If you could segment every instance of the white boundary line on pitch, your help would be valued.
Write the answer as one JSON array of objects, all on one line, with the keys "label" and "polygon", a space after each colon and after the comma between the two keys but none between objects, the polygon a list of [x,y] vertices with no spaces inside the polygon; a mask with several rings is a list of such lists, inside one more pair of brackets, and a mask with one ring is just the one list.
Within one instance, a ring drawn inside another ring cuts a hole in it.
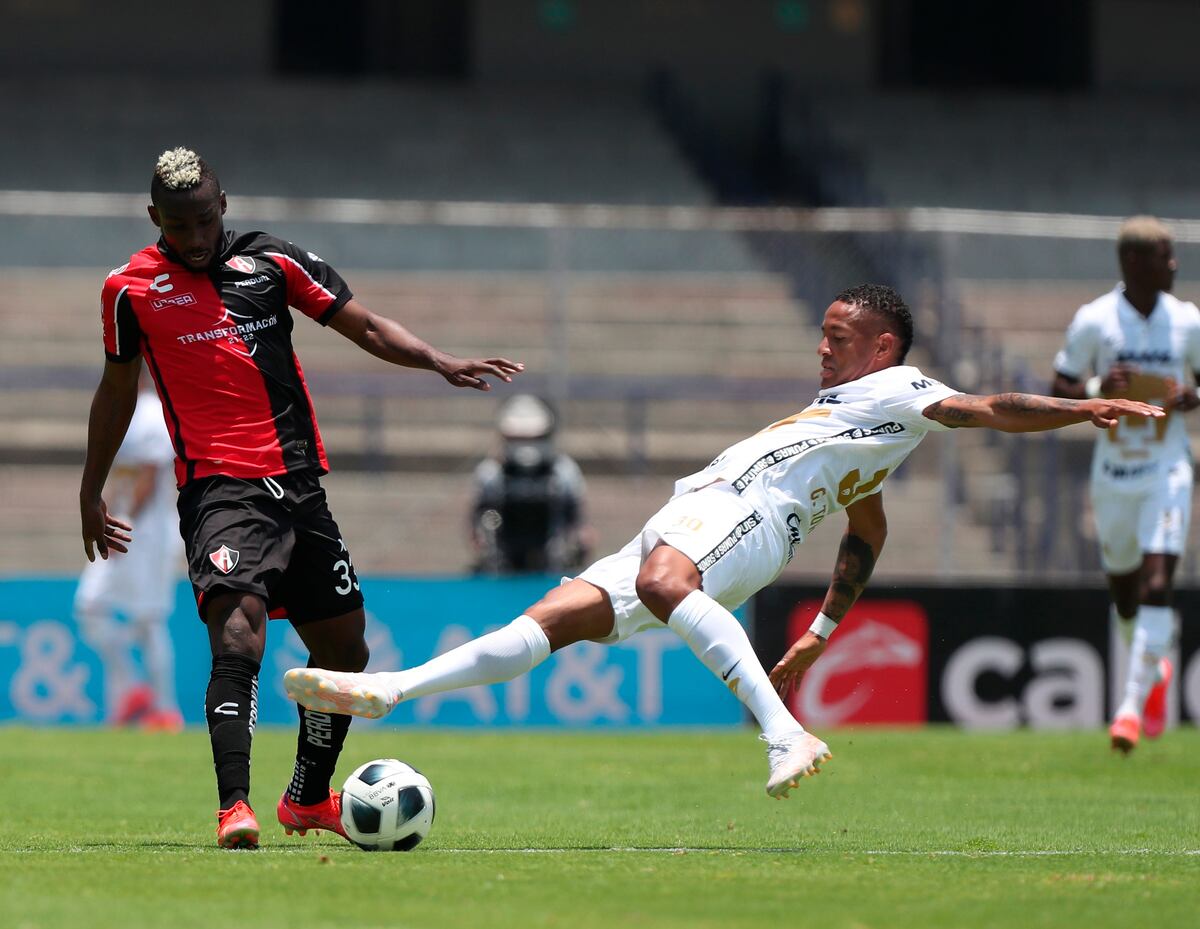
[{"label": "white boundary line on pitch", "polygon": [[588,853],[700,854],[705,853],[728,854],[831,854],[882,857],[960,857],[965,858],[998,857],[1026,858],[1096,856],[1145,857],[1189,857],[1200,856],[1200,849],[1158,851],[1150,849],[998,850],[850,850],[842,851],[826,849],[735,847],[680,847],[535,847],[502,849],[492,848],[462,848],[430,847],[425,853],[533,854]]}]

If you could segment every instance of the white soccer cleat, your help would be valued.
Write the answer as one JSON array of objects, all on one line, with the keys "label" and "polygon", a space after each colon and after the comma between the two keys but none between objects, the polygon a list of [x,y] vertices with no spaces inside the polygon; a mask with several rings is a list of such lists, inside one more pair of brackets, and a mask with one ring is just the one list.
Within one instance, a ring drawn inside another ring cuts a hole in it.
[{"label": "white soccer cleat", "polygon": [[387,674],[343,672],[313,668],[294,668],[284,674],[284,684],[288,697],[310,709],[322,712],[371,718],[381,718],[391,711],[400,701],[402,695],[386,683]]},{"label": "white soccer cleat", "polygon": [[787,798],[790,789],[798,786],[800,778],[819,774],[821,763],[833,757],[827,745],[811,733],[800,731],[782,736],[774,740],[769,740],[766,735],[760,735],[760,739],[768,743],[767,751],[770,773],[766,788],[767,795],[776,798]]}]

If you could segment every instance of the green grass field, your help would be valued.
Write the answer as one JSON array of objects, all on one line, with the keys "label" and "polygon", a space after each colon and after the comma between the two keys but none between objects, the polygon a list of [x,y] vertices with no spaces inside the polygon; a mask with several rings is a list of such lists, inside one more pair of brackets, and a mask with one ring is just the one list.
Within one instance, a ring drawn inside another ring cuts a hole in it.
[{"label": "green grass field", "polygon": [[824,732],[836,757],[784,803],[764,797],[765,756],[751,732],[588,734],[381,730],[352,734],[338,776],[371,757],[401,757],[425,771],[437,791],[438,816],[429,839],[413,853],[364,854],[335,836],[286,837],[274,821],[274,805],[290,773],[295,734],[285,730],[260,730],[255,741],[253,799],[265,830],[260,851],[224,852],[213,845],[215,799],[206,732],[192,729],[181,735],[6,727],[0,757],[0,784],[7,807],[0,833],[0,925],[6,929],[246,926],[339,929],[387,927],[857,927],[1158,927],[1196,925],[1200,900],[1200,732],[1185,728],[1125,759],[1109,756],[1102,733],[966,734],[950,729]]}]

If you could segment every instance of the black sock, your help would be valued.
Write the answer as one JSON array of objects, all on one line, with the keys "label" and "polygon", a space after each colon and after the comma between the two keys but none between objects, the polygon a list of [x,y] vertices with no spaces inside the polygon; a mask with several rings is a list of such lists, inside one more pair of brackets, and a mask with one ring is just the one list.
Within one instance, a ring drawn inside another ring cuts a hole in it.
[{"label": "black sock", "polygon": [[226,652],[213,658],[205,705],[217,781],[220,809],[229,809],[238,801],[248,801],[250,786],[250,747],[257,714],[257,677],[261,664],[248,656]]},{"label": "black sock", "polygon": [[294,772],[287,790],[289,800],[302,805],[311,805],[327,799],[332,776],[352,720],[351,716],[318,712],[298,705],[300,723]]}]

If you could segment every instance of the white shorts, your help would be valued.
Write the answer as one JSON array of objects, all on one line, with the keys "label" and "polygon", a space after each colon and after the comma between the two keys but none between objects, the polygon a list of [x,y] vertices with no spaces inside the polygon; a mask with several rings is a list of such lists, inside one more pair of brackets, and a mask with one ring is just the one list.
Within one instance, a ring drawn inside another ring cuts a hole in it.
[{"label": "white shorts", "polygon": [[182,545],[178,534],[164,540],[151,538],[148,533],[143,537],[139,537],[127,553],[110,552],[108,560],[99,558],[85,566],[75,593],[75,610],[79,612],[97,609],[125,614],[127,618],[144,617],[167,617],[174,608],[176,582],[180,576],[179,567]]},{"label": "white shorts", "polygon": [[1139,568],[1145,553],[1181,555],[1185,547],[1190,524],[1193,476],[1193,467],[1190,461],[1183,458],[1171,466],[1164,478],[1133,492],[1113,491],[1111,484],[1092,481],[1091,498],[1101,550],[1101,559],[1106,573],[1119,575],[1131,573]]},{"label": "white shorts", "polygon": [[645,629],[662,628],[663,623],[643,605],[634,587],[642,563],[660,540],[682,552],[696,564],[702,575],[702,590],[731,611],[775,580],[787,562],[788,547],[762,514],[744,500],[726,483],[707,487],[674,498],[648,520],[641,533],[619,551],[592,564],[577,577],[607,591],[615,614],[613,633],[596,641],[606,644],[618,643]]}]

